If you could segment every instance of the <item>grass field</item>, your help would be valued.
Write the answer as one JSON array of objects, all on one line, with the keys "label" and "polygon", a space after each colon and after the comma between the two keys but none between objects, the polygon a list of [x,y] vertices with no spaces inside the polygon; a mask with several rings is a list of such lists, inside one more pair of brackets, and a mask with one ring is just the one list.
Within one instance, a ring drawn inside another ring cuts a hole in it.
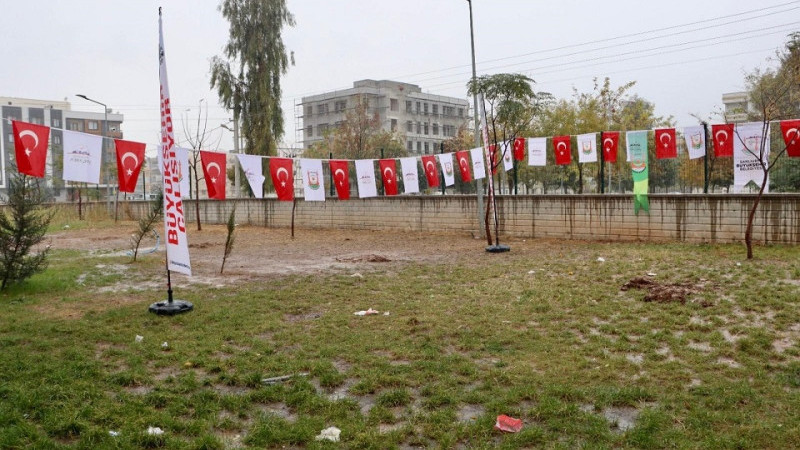
[{"label": "grass field", "polygon": [[[47,271],[0,294],[0,448],[206,448],[323,447],[375,448],[616,447],[789,448],[800,446],[800,268],[798,247],[759,247],[754,261],[743,261],[743,246],[512,241],[509,255],[485,255],[480,241],[470,241],[475,253],[439,262],[423,259],[384,264],[365,262],[360,269],[254,278],[230,284],[190,284],[176,291],[176,297],[195,303],[194,312],[170,318],[147,314],[147,305],[164,297],[164,288],[139,287],[137,279],[163,277],[163,254],[146,255],[134,264],[117,250],[55,249]],[[523,419],[524,429],[508,435],[492,429],[499,413]],[[314,441],[316,434],[331,425],[342,429],[340,444]],[[266,386],[262,378],[296,374],[289,380]],[[358,317],[352,313],[372,307],[382,314]],[[636,278],[644,288],[621,289]],[[150,426],[165,430],[160,436],[145,433]],[[380,256],[382,248],[363,250]],[[658,301],[644,301],[649,291]]]}]

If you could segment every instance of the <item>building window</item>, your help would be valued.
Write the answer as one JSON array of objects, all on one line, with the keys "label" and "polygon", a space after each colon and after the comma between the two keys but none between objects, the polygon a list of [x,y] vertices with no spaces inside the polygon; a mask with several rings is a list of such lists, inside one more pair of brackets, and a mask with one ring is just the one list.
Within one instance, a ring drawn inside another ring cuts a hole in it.
[{"label": "building window", "polygon": [[418,122],[416,124],[416,132],[417,134],[421,134],[421,124],[422,123]]},{"label": "building window", "polygon": [[52,118],[54,119],[51,119],[52,125],[54,127],[61,127],[61,120],[56,118]]},{"label": "building window", "polygon": [[391,119],[390,126],[391,132],[396,132],[398,127],[398,123],[397,119]]},{"label": "building window", "polygon": [[438,104],[433,104],[432,107],[432,114],[437,115],[438,115]]},{"label": "building window", "polygon": [[72,122],[68,122],[68,129],[74,131],[83,131],[83,122],[73,121]]},{"label": "building window", "polygon": [[411,121],[407,121],[406,126],[406,131],[409,133],[413,132],[413,122]]},{"label": "building window", "polygon": [[421,153],[421,144],[423,144],[419,141],[417,141],[416,146],[417,153]]},{"label": "building window", "polygon": [[327,123],[323,123],[318,125],[318,136],[324,136],[324,135],[327,131],[329,126]]},{"label": "building window", "polygon": [[313,107],[310,105],[306,107],[305,111],[306,111],[305,115],[308,116],[312,116],[313,114]]},{"label": "building window", "polygon": [[412,102],[409,100],[408,100],[405,102],[406,106],[406,111],[407,113],[411,113],[412,111]]},{"label": "building window", "polygon": [[407,150],[409,151],[413,151],[413,142],[409,140],[407,143]]},{"label": "building window", "polygon": [[429,144],[430,143],[426,142],[424,144],[424,152],[425,154],[429,154]]},{"label": "building window", "polygon": [[53,134],[53,144],[59,145],[60,143],[61,145],[61,136]]},{"label": "building window", "polygon": [[454,116],[455,114],[455,108],[451,106],[443,106],[442,111],[443,109],[443,115],[446,116]]},{"label": "building window", "polygon": [[429,125],[428,123],[424,123],[424,134],[427,135],[429,134]]},{"label": "building window", "polygon": [[443,131],[443,135],[447,137],[451,137],[455,136],[455,126],[449,125],[443,125],[442,129]]},{"label": "building window", "polygon": [[338,100],[340,101],[335,101],[334,106],[335,112],[337,113],[341,113],[345,111],[346,107],[346,100]]},{"label": "building window", "polygon": [[318,115],[328,114],[329,110],[327,102],[322,104],[318,104],[317,107],[317,111]]},{"label": "building window", "polygon": [[421,113],[421,102],[417,101],[416,104],[416,111],[418,114]]},{"label": "building window", "polygon": [[390,101],[390,110],[393,111],[399,111],[399,103],[397,99],[391,98]]},{"label": "building window", "polygon": [[313,127],[312,125],[308,125],[306,128],[306,136],[309,137],[313,137]]},{"label": "building window", "polygon": [[13,133],[10,133],[9,132],[7,141],[10,143],[14,143],[14,138]]},{"label": "building window", "polygon": [[424,103],[423,106],[424,110],[424,114],[427,115],[428,115],[429,109],[429,105],[428,103]]},{"label": "building window", "polygon": [[29,120],[30,123],[41,125],[43,124],[43,122],[42,118],[38,117],[30,117]]},{"label": "building window", "polygon": [[89,121],[88,124],[88,130],[93,131],[99,130],[98,129],[98,122],[94,121]]},{"label": "building window", "polygon": [[437,123],[433,123],[432,126],[432,134],[434,135],[438,135],[439,133],[438,128],[439,128]]},{"label": "building window", "polygon": [[464,108],[458,108],[458,116],[460,117],[464,117]]}]

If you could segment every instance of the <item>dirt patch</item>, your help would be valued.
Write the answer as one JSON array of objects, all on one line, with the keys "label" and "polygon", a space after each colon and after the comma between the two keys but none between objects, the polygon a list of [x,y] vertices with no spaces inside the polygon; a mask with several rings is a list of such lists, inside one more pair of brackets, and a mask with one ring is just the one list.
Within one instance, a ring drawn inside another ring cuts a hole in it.
[{"label": "dirt patch", "polygon": [[456,412],[458,422],[467,423],[474,421],[485,413],[485,407],[481,405],[470,404],[468,405],[464,405],[458,409],[457,414]]},{"label": "dirt patch", "polygon": [[[669,303],[675,302],[685,304],[690,295],[698,293],[702,289],[702,285],[696,284],[680,283],[670,284],[657,282],[650,278],[638,277],[630,280],[621,287],[622,292],[632,289],[646,289],[647,293],[644,298],[644,302]],[[704,307],[713,305],[704,300],[701,304]]]}]

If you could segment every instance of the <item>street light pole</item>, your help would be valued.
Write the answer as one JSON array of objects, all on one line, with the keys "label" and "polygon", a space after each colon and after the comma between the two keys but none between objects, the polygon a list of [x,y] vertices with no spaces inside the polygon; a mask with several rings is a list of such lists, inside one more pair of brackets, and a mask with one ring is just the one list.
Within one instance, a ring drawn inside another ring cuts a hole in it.
[{"label": "street light pole", "polygon": [[[486,233],[484,223],[483,185],[482,179],[477,179],[476,184],[478,221],[480,234],[483,237]],[[475,54],[474,35],[472,5],[471,0],[467,0],[469,6],[470,20],[471,57],[472,67],[472,78],[473,86],[476,82],[476,69]],[[479,127],[477,92],[473,92],[473,98],[474,134],[476,147],[482,147]],[[491,170],[488,175],[491,176]]]},{"label": "street light pole", "polygon": [[101,132],[103,140],[102,149],[103,147],[104,158],[101,160],[106,160],[105,169],[105,180],[107,191],[107,199],[108,207],[110,208],[111,197],[110,192],[110,181],[109,166],[105,155],[107,147],[106,141],[108,124],[108,110],[107,105],[99,101],[90,98],[83,94],[76,94],[76,96],[104,107],[104,117],[103,126]]}]

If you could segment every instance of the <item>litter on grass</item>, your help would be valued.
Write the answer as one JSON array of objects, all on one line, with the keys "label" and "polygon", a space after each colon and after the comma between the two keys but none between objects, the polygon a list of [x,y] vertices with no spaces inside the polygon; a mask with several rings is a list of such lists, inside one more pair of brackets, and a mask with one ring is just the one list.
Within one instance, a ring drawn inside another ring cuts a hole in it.
[{"label": "litter on grass", "polygon": [[144,337],[140,335],[136,335],[135,338],[135,342],[137,343],[141,343],[143,341]]},{"label": "litter on grass", "polygon": [[110,436],[114,437],[119,436],[120,433],[119,432],[114,430],[110,430],[109,433]]},{"label": "litter on grass", "polygon": [[599,262],[605,262],[605,258],[601,257],[598,257],[597,260]]},{"label": "litter on grass", "polygon": [[156,436],[161,435],[165,432],[159,427],[148,427],[147,432],[148,435],[154,435]]},{"label": "litter on grass", "polygon": [[512,433],[517,433],[522,429],[523,423],[521,419],[517,419],[506,415],[499,415],[496,420],[494,428],[501,431]]},{"label": "litter on grass", "polygon": [[371,308],[368,308],[370,309],[363,311],[365,310],[355,312],[354,315],[360,316],[371,315],[376,315],[380,313],[380,312]]},{"label": "litter on grass", "polygon": [[300,377],[305,377],[309,375],[307,372],[305,372],[289,375],[285,375],[267,378],[262,379],[262,383],[267,384],[274,384],[285,381],[289,380],[295,376]]},{"label": "litter on grass", "polygon": [[167,349],[169,348],[169,345],[167,341],[165,341],[161,344],[161,348],[166,350]]},{"label": "litter on grass", "polygon": [[327,440],[333,442],[339,442],[341,430],[336,427],[330,427],[321,431],[320,434],[314,438],[318,441]]}]

